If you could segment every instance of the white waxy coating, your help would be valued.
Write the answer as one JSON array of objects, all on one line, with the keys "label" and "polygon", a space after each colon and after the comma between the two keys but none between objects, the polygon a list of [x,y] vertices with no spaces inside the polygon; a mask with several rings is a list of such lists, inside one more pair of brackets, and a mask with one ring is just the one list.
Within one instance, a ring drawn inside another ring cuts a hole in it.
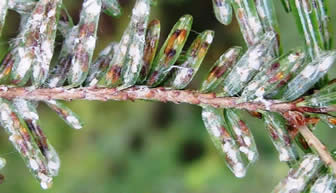
[{"label": "white waxy coating", "polygon": [[48,168],[55,170],[58,170],[60,166],[61,165],[57,162],[52,161],[48,162]]},{"label": "white waxy coating", "polygon": [[[142,58],[139,48],[137,44],[132,44],[130,47],[129,51],[129,55],[131,56],[133,61],[137,63],[142,59]],[[136,73],[138,70],[138,65],[136,64],[132,64],[132,69],[130,70],[134,73]]]},{"label": "white waxy coating", "polygon": [[1,14],[3,10],[7,7],[7,0],[1,0],[0,3],[0,14]]},{"label": "white waxy coating", "polygon": [[6,160],[5,159],[0,157],[0,169],[4,168],[6,164]]},{"label": "white waxy coating", "polygon": [[234,173],[236,177],[241,178],[245,176],[246,174],[246,169],[243,165],[242,162],[241,164],[238,157],[239,153],[237,153],[235,148],[234,147],[233,142],[229,141],[226,141],[222,147],[223,152],[226,153],[227,157],[230,159],[231,159],[234,164],[232,170],[233,168],[233,173]]},{"label": "white waxy coating", "polygon": [[179,86],[188,84],[193,74],[193,69],[190,68],[180,67],[176,76],[174,80],[173,85]]},{"label": "white waxy coating", "polygon": [[56,100],[48,100],[47,102],[51,104],[56,105],[57,104]]},{"label": "white waxy coating", "polygon": [[311,171],[314,167],[314,166],[319,159],[318,157],[314,157],[311,159],[305,159],[301,162],[300,167],[301,168],[305,168],[303,169],[307,172]]},{"label": "white waxy coating", "polygon": [[288,179],[287,177],[287,182],[285,187],[284,188],[284,189],[289,190],[299,190],[296,192],[299,192],[303,190],[305,185],[304,179],[303,177],[299,178],[298,179],[289,177]]},{"label": "white waxy coating", "polygon": [[14,101],[14,105],[17,111],[19,111],[21,116],[25,119],[38,120],[39,118],[38,114],[30,109],[28,105],[28,101],[21,99],[15,99]]},{"label": "white waxy coating", "polygon": [[320,63],[318,69],[321,71],[325,71],[329,69],[331,65],[335,62],[335,55],[328,55],[330,56],[326,56],[321,64]]},{"label": "white waxy coating", "polygon": [[0,113],[1,121],[3,125],[1,125],[5,128],[12,134],[16,133],[16,131],[14,129],[13,121],[10,115],[11,113],[11,111],[8,105],[4,103],[2,103],[0,107]]},{"label": "white waxy coating", "polygon": [[246,145],[249,146],[252,144],[251,141],[250,137],[244,136],[243,138]]},{"label": "white waxy coating", "polygon": [[148,4],[142,1],[137,4],[135,6],[132,12],[135,16],[142,16],[148,14],[149,10],[149,8]]},{"label": "white waxy coating", "polygon": [[260,49],[256,49],[250,52],[248,58],[249,56],[247,63],[248,61],[248,67],[252,68],[253,69],[258,70],[260,68],[261,60],[260,62],[260,57],[262,54],[263,53],[258,50]]},{"label": "white waxy coating", "polygon": [[301,74],[304,76],[302,77],[309,78],[310,78],[313,73],[315,73],[316,67],[316,66],[311,65],[309,66],[308,66],[303,70]]},{"label": "white waxy coating", "polygon": [[224,18],[229,16],[230,12],[230,7],[229,9],[230,6],[231,5],[227,6],[220,6],[219,5],[218,10],[221,16],[225,17]]},{"label": "white waxy coating", "polygon": [[240,128],[234,126],[233,129],[236,135],[240,137],[243,135],[243,134]]},{"label": "white waxy coating", "polygon": [[38,164],[35,160],[31,159],[29,161],[30,167],[34,170],[38,170],[39,169],[39,165]]},{"label": "white waxy coating", "polygon": [[56,87],[60,80],[60,78],[58,77],[54,77],[50,79],[48,85],[51,89],[52,88]]},{"label": "white waxy coating", "polygon": [[247,88],[249,90],[253,91],[259,86],[258,82],[252,82],[254,83],[250,83]]},{"label": "white waxy coating", "polygon": [[299,56],[295,54],[290,54],[288,57],[288,61],[291,63],[295,62],[300,56]]},{"label": "white waxy coating", "polygon": [[51,175],[56,176],[60,167],[61,163],[59,157],[57,153],[53,147],[49,145],[49,151],[46,152],[46,156],[48,160],[48,168],[54,173]]},{"label": "white waxy coating", "polygon": [[205,41],[209,44],[211,44],[213,40],[214,37],[213,34],[209,34],[206,36],[206,40]]},{"label": "white waxy coating", "polygon": [[66,117],[66,121],[70,123],[68,124],[70,124],[76,129],[81,129],[82,127],[79,120],[75,117],[70,115]]},{"label": "white waxy coating", "polygon": [[94,16],[99,15],[101,11],[101,0],[86,0],[83,4],[83,9],[85,9],[85,13],[91,15],[91,17]]},{"label": "white waxy coating", "polygon": [[32,64],[32,59],[30,57],[26,56],[25,56],[23,57],[22,57],[18,65],[17,72],[18,74],[21,78],[25,76],[26,73],[30,68]]},{"label": "white waxy coating", "polygon": [[248,20],[249,23],[251,28],[254,32],[255,34],[259,33],[262,29],[262,27],[258,17],[249,17]]},{"label": "white waxy coating", "polygon": [[311,188],[310,192],[313,193],[333,193],[335,188],[336,183],[334,177],[332,175],[328,174],[325,175],[320,177],[315,181],[315,182]]},{"label": "white waxy coating", "polygon": [[288,150],[284,148],[280,148],[279,153],[279,160],[282,161],[289,161],[290,158]]},{"label": "white waxy coating", "polygon": [[86,49],[91,50],[93,50],[95,48],[96,42],[96,38],[94,36],[90,36],[90,38],[89,36],[86,42]]},{"label": "white waxy coating", "polygon": [[248,68],[244,67],[237,67],[237,72],[240,76],[240,80],[243,82],[246,82],[248,79],[250,71]]},{"label": "white waxy coating", "polygon": [[51,42],[47,40],[43,42],[41,46],[41,50],[45,59],[44,61],[52,60],[51,59],[53,55],[53,50],[54,48],[52,44],[54,42]]},{"label": "white waxy coating", "polygon": [[208,121],[209,119],[210,125],[210,129],[212,134],[216,137],[220,137],[221,134],[218,128],[219,123],[218,122],[215,115],[212,113],[208,111],[202,111],[202,116],[207,118]]},{"label": "white waxy coating", "polygon": [[248,160],[252,161],[253,160],[255,159],[255,152],[251,151],[251,150],[244,146],[242,146],[238,149],[245,154],[247,156]]},{"label": "white waxy coating", "polygon": [[40,172],[38,173],[38,177],[41,181],[41,182],[40,184],[43,189],[47,189],[51,187],[52,183],[52,178],[48,176],[47,176],[44,174]]},{"label": "white waxy coating", "polygon": [[259,5],[258,7],[257,5],[257,9],[259,16],[262,18],[260,19],[265,19],[266,18],[266,14],[264,9],[263,6]]}]

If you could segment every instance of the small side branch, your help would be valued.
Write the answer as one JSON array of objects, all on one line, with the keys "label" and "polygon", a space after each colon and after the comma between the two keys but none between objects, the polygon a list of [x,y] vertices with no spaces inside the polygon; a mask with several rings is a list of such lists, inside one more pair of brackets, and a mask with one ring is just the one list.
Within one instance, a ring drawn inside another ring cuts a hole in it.
[{"label": "small side branch", "polygon": [[217,97],[215,93],[208,93],[206,94],[190,90],[173,90],[161,87],[157,88],[150,88],[143,86],[137,86],[122,90],[118,90],[114,88],[96,88],[92,87],[72,88],[66,88],[62,87],[58,88],[42,88],[34,89],[29,87],[25,88],[18,88],[0,87],[0,97],[8,99],[20,98],[30,100],[39,101],[55,99],[56,100],[92,100],[105,101],[109,100],[124,101],[144,100],[165,102],[182,103],[201,105],[207,105],[219,108],[232,108],[245,109],[251,111],[262,110],[266,110],[274,112],[286,112],[290,111],[309,112],[317,112],[324,113],[327,109],[298,107],[293,103],[282,103],[278,101],[270,100],[265,100],[261,102],[249,102],[239,103],[240,99],[239,97]]},{"label": "small side branch", "polygon": [[290,111],[288,112],[283,113],[283,115],[293,127],[297,128],[298,130],[305,139],[308,144],[320,157],[327,167],[328,166],[332,170],[335,176],[336,176],[336,163],[334,159],[332,157],[326,146],[322,144],[320,140],[313,134],[306,124],[304,115],[303,114],[299,112]]},{"label": "small side branch", "polygon": [[335,176],[336,174],[336,163],[327,149],[325,145],[323,145],[320,141],[309,129],[306,125],[303,125],[299,127],[299,131],[306,140],[309,145],[310,146],[318,153],[320,157],[329,168],[331,168]]}]

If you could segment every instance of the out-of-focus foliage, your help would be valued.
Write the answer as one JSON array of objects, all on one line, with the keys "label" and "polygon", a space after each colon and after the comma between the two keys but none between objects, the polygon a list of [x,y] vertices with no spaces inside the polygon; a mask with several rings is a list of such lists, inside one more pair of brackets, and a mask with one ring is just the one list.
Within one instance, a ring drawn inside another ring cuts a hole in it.
[{"label": "out-of-focus foliage", "polygon": [[[82,102],[78,101],[67,104],[85,120],[85,127],[80,131],[72,130],[44,105],[39,107],[41,123],[50,141],[58,152],[62,161],[59,176],[55,178],[53,188],[46,191],[42,190],[24,165],[21,159],[7,139],[7,135],[1,130],[0,135],[0,145],[2,150],[0,157],[6,158],[7,164],[1,172],[7,177],[0,187],[0,192],[12,193],[17,192],[69,192],[78,193],[95,192],[99,193],[122,192],[191,192],[196,193],[219,192],[270,192],[275,185],[287,174],[287,165],[278,161],[278,155],[275,151],[264,127],[259,120],[253,119],[246,120],[254,133],[260,154],[260,161],[248,171],[246,179],[236,179],[226,166],[223,159],[210,141],[200,117],[201,108],[185,105],[176,105],[145,102]],[[235,45],[244,45],[239,28],[235,20],[228,26],[224,26],[217,21],[213,13],[211,1],[195,0],[157,0],[157,6],[153,8],[153,13],[151,17],[160,19],[162,25],[161,36],[166,37],[174,23],[184,14],[191,14],[194,18],[193,30],[186,45],[190,45],[192,40],[201,32],[208,28],[216,31],[216,36],[199,72],[193,82],[195,86],[200,85],[200,80],[219,56],[228,48]],[[111,41],[118,41],[128,22],[134,1],[126,0],[120,1],[123,8],[123,15],[117,19],[102,14],[98,32],[98,42],[96,55]],[[275,1],[280,27],[281,39],[284,50],[305,44],[299,37],[293,16],[284,12],[280,1]],[[0,56],[5,54],[3,50],[8,46],[5,40],[16,35],[19,17],[11,11],[8,16],[1,41]],[[333,139],[335,132],[325,128],[320,124],[316,134],[331,146],[336,145]],[[78,21],[81,1],[63,0],[76,23]],[[336,2],[330,1],[330,7],[336,7]],[[336,12],[331,12],[333,18],[336,18]]]}]

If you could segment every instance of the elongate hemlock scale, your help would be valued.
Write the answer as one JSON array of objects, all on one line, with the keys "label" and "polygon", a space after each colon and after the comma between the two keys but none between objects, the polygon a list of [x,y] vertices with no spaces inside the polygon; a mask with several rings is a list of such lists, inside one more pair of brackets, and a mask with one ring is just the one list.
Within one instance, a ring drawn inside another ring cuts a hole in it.
[{"label": "elongate hemlock scale", "polygon": [[290,134],[289,136],[288,127],[285,120],[280,114],[276,113],[266,112],[262,112],[264,116],[263,117],[265,121],[265,126],[272,141],[272,142],[279,154],[279,160],[287,162],[292,165],[296,163],[299,158],[299,155],[295,145],[292,140]]},{"label": "elongate hemlock scale", "polygon": [[36,86],[40,86],[47,76],[51,59],[53,55],[54,42],[55,40],[57,17],[61,0],[55,0],[51,1],[45,0],[41,0],[36,5],[33,11],[29,17],[29,21],[22,28],[20,33],[13,46],[15,47],[12,52],[19,56],[14,58],[13,68],[11,74],[12,83],[21,86],[25,84],[29,80],[32,70],[33,72],[33,84]]},{"label": "elongate hemlock scale", "polygon": [[107,69],[111,60],[113,59],[113,57],[117,51],[118,47],[118,43],[114,42],[111,43],[99,53],[98,57],[94,60],[90,67],[88,75],[85,81],[84,85],[90,86],[94,86],[103,75],[103,74]]},{"label": "elongate hemlock scale", "polygon": [[255,141],[250,129],[245,122],[240,117],[238,110],[234,109],[225,109],[224,111],[224,115],[234,136],[234,137],[238,144],[239,148],[239,149],[246,157],[250,163],[255,163],[257,160],[259,155]]},{"label": "elongate hemlock scale", "polygon": [[[225,159],[226,163],[228,167],[233,173],[236,177],[241,178],[245,176],[247,169],[247,165],[242,158],[236,140],[233,138],[223,114],[223,110],[216,108],[208,106],[202,106],[202,118],[205,126],[215,146],[223,155]],[[212,68],[203,82],[201,90],[204,93],[213,92],[216,88],[228,74],[233,66],[236,62],[240,52],[242,48],[236,47],[231,48],[227,51],[217,60]]]},{"label": "elongate hemlock scale", "polygon": [[229,49],[223,54],[222,54],[212,67],[209,72],[206,79],[203,82],[201,87],[201,91],[204,92],[209,92],[216,89],[223,81],[226,77],[231,71],[233,67],[237,62],[241,53],[242,48],[240,47],[233,47]]},{"label": "elongate hemlock scale", "polygon": [[99,18],[101,10],[101,0],[84,0],[83,7],[81,12],[80,19],[78,26],[78,31],[73,42],[74,43],[73,48],[73,55],[71,59],[71,65],[69,69],[68,80],[69,86],[73,87],[81,85],[85,80],[89,70],[96,42],[97,37],[96,37]]},{"label": "elongate hemlock scale", "polygon": [[269,54],[275,42],[275,34],[272,32],[267,32],[263,37],[260,42],[255,45],[250,47],[240,59],[236,65],[233,68],[226,78],[224,79],[223,84],[224,84],[223,89],[224,93],[220,95],[226,95],[233,96],[239,94],[246,85],[254,76],[258,72],[264,67],[264,65],[269,63],[271,59]]},{"label": "elongate hemlock scale", "polygon": [[0,99],[0,123],[2,127],[6,130],[9,136],[9,139],[20,154],[24,160],[27,166],[38,180],[39,180],[42,188],[45,189],[49,188],[52,184],[52,175],[48,169],[48,164],[46,159],[39,148],[35,141],[33,141],[33,137],[31,133],[22,119],[22,118],[17,115],[14,111],[10,103],[4,99]]},{"label": "elongate hemlock scale", "polygon": [[145,39],[145,44],[143,58],[143,64],[138,80],[137,84],[143,84],[146,80],[151,68],[157,51],[159,40],[161,27],[160,25],[160,21],[156,19],[154,19],[149,23]]},{"label": "elongate hemlock scale", "polygon": [[189,15],[185,15],[179,19],[179,20],[175,25],[168,36],[167,40],[164,43],[159,52],[155,58],[147,82],[147,86],[154,87],[160,84],[166,77],[170,71],[177,60],[180,54],[189,34],[191,28],[193,17]]},{"label": "elongate hemlock scale", "polygon": [[129,26],[130,30],[128,35],[130,40],[131,40],[127,46],[127,50],[125,54],[125,60],[121,72],[122,84],[119,89],[127,88],[136,84],[138,78],[144,64],[143,57],[144,57],[145,39],[146,32],[150,13],[150,8],[151,0],[138,0],[133,8],[131,20]]},{"label": "elongate hemlock scale", "polygon": [[254,1],[248,0],[232,0],[232,6],[234,10],[240,29],[245,41],[248,46],[252,46],[254,45],[261,40],[264,34],[263,26],[259,17],[257,11]]},{"label": "elongate hemlock scale", "polygon": [[291,169],[287,177],[280,182],[275,188],[272,193],[298,193],[304,190],[306,186],[315,176],[320,170],[323,164],[319,157],[316,155],[310,154],[306,154],[303,158],[299,166],[296,168]]},{"label": "elongate hemlock scale", "polygon": [[241,95],[242,96],[242,100],[246,101],[257,100],[263,100],[264,96],[270,94],[275,91],[279,89],[283,85],[287,83],[293,76],[296,71],[301,67],[304,62],[305,54],[300,50],[293,50],[282,56],[270,62],[272,64],[265,68],[256,75],[248,84],[244,89]]},{"label": "elongate hemlock scale", "polygon": [[185,61],[180,65],[175,67],[171,72],[172,72],[168,80],[166,80],[165,85],[177,89],[183,89],[189,84],[196,74],[213,40],[214,36],[214,32],[209,30],[203,32],[199,35],[197,37],[193,42],[189,49],[187,51],[185,56]]},{"label": "elongate hemlock scale", "polygon": [[122,11],[119,3],[117,0],[102,0],[102,8],[105,14],[112,16],[120,16]]},{"label": "elongate hemlock scale", "polygon": [[241,157],[238,147],[234,138],[229,134],[228,127],[224,119],[222,110],[211,107],[202,107],[202,118],[205,126],[216,148],[221,152],[222,152],[228,167],[234,174],[236,177],[243,178],[246,174],[247,167],[246,165]]},{"label": "elongate hemlock scale", "polygon": [[324,76],[335,62],[336,58],[336,51],[324,51],[321,55],[305,66],[299,74],[292,80],[288,83],[287,88],[283,96],[283,100],[291,101],[296,99],[306,92],[308,90]]},{"label": "elongate hemlock scale", "polygon": [[111,61],[107,70],[104,76],[98,81],[97,85],[101,87],[115,87],[124,84],[121,88],[125,88],[135,84],[140,72],[143,65],[143,51],[145,47],[145,38],[147,26],[150,10],[150,0],[138,0],[135,5],[132,11],[132,15],[131,20],[128,26],[124,32],[119,43],[119,47],[115,55]]},{"label": "elongate hemlock scale", "polygon": [[331,193],[335,192],[336,188],[336,180],[334,176],[335,175],[330,174],[327,174],[320,176],[314,183],[310,189],[310,193]]},{"label": "elongate hemlock scale", "polygon": [[55,150],[51,144],[50,144],[41,127],[40,128],[40,123],[38,114],[35,105],[28,101],[21,99],[16,99],[13,101],[13,105],[15,109],[15,112],[25,121],[27,126],[31,133],[36,143],[47,160],[48,169],[52,176],[57,176],[60,165],[60,160]]},{"label": "elongate hemlock scale", "polygon": [[216,17],[219,22],[225,25],[229,25],[231,23],[232,19],[232,13],[231,0],[212,0],[213,7],[214,11]]}]

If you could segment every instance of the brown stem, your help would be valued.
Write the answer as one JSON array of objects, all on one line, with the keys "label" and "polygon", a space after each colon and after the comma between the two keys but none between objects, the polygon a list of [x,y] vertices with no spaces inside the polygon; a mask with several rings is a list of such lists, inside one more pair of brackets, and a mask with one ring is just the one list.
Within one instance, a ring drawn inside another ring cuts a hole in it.
[{"label": "brown stem", "polygon": [[136,86],[138,87],[133,87],[123,90],[118,90],[114,88],[96,88],[92,87],[72,88],[40,88],[36,89],[28,88],[16,88],[0,87],[0,97],[8,99],[19,98],[38,101],[49,100],[53,99],[56,100],[94,100],[103,101],[112,100],[121,101],[132,100],[130,101],[139,100],[144,100],[165,102],[182,103],[201,105],[208,105],[219,108],[232,108],[245,109],[250,111],[263,110],[268,110],[274,112],[302,111],[307,112],[324,112],[326,109],[298,107],[293,103],[282,103],[278,101],[270,100],[265,100],[261,102],[249,102],[239,103],[240,97],[217,97],[215,93],[210,93],[206,94],[195,91],[187,90],[173,90],[161,87],[157,88],[150,88],[142,86]]},{"label": "brown stem", "polygon": [[192,104],[201,105],[208,105],[220,108],[234,108],[245,109],[250,111],[265,110],[282,113],[294,126],[295,124],[310,146],[314,148],[321,158],[333,171],[336,175],[336,163],[331,156],[326,148],[314,135],[307,127],[304,123],[304,117],[301,112],[325,112],[327,109],[297,107],[295,102],[287,103],[279,103],[278,101],[270,100],[265,100],[261,102],[251,102],[239,103],[240,97],[217,97],[215,93],[205,94],[189,90],[172,90],[165,88],[150,88],[142,86],[138,86],[122,90],[118,90],[114,88],[100,88],[86,87],[69,89],[65,88],[41,88],[37,89],[27,88],[16,88],[0,87],[0,97],[8,99],[20,98],[24,99],[41,101],[54,99],[55,100],[97,100],[101,101],[114,100],[121,101],[132,100],[145,100],[167,102]]}]

